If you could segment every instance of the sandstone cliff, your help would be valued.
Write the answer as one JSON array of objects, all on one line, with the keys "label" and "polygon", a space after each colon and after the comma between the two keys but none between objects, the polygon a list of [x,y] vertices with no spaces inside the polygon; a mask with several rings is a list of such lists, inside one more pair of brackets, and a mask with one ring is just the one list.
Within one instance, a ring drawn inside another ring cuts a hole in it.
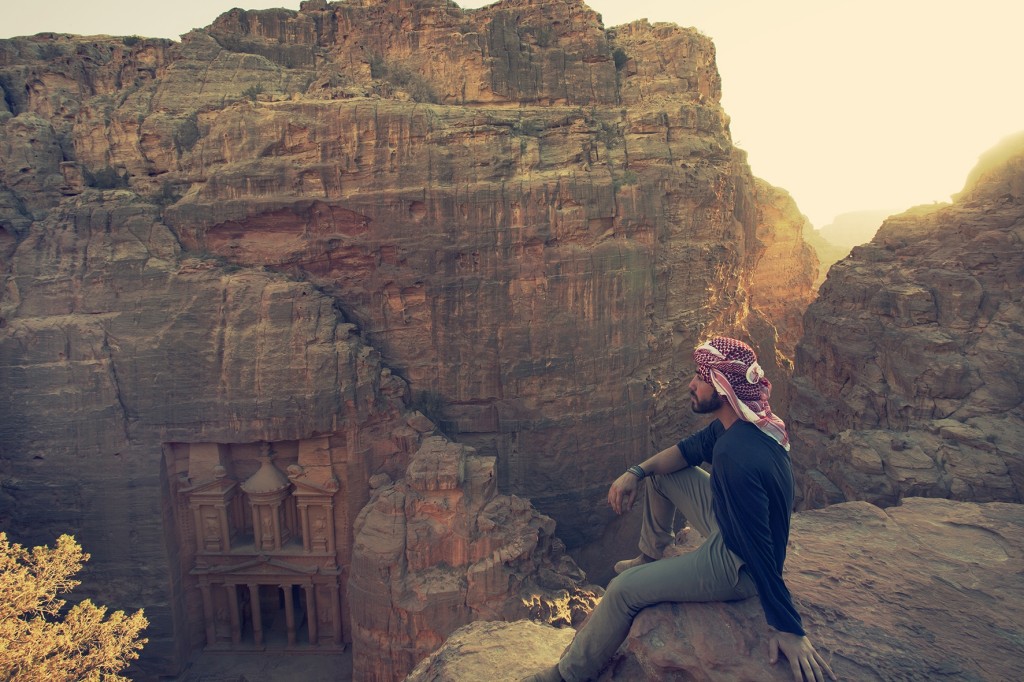
[{"label": "sandstone cliff", "polygon": [[[773,322],[778,332],[778,349],[784,356],[783,363],[791,363],[795,353],[795,346],[803,335],[803,314],[815,297],[819,266],[817,254],[806,237],[813,230],[807,218],[801,213],[792,197],[784,190],[759,179],[756,182],[758,213],[758,238],[764,246],[764,252],[753,271],[751,295],[751,304]],[[794,262],[807,264],[803,267],[793,267]]]},{"label": "sandstone cliff", "polygon": [[[232,270],[215,261],[183,255],[173,234],[159,222],[159,209],[130,192],[89,190],[51,210],[46,220],[34,222],[9,261],[0,313],[0,382],[4,386],[0,424],[0,524],[21,536],[48,543],[59,533],[72,531],[93,556],[85,574],[84,592],[109,605],[144,607],[151,624],[141,674],[173,674],[204,637],[203,612],[192,573],[201,562],[231,554],[206,549],[203,527],[192,520],[199,501],[186,498],[187,491],[214,478],[241,483],[253,472],[253,442],[275,442],[283,460],[334,484],[333,534],[319,539],[338,548],[334,554],[319,552],[320,569],[349,566],[353,520],[370,495],[366,483],[372,473],[386,471],[399,475],[420,434],[407,425],[406,384],[381,365],[379,354],[362,342],[328,297],[309,284],[253,269]],[[240,510],[230,534],[244,536],[248,510]],[[342,584],[339,607],[347,620],[347,597]]]},{"label": "sandstone cliff", "polygon": [[[259,612],[280,591],[279,636],[328,647],[348,642],[349,583],[356,514],[370,498],[370,476],[402,477],[411,455],[435,428],[494,461],[498,491],[525,497],[558,522],[558,534],[598,580],[612,558],[593,543],[616,540],[617,527],[602,499],[613,474],[691,427],[685,383],[692,345],[710,331],[750,337],[772,378],[783,384],[786,342],[772,316],[793,317],[754,300],[755,271],[812,271],[796,250],[788,267],[765,255],[776,245],[800,243],[790,222],[766,223],[745,156],[732,146],[711,40],[691,29],[641,22],[607,30],[593,11],[577,0],[509,0],[469,12],[443,0],[364,0],[338,3],[307,1],[300,10],[232,11],[180,41],[50,35],[0,41],[0,384],[0,521],[23,540],[47,542],[58,532],[73,531],[94,557],[86,587],[112,605],[145,606],[153,626],[144,667],[168,675],[205,641],[220,646],[266,646]],[[302,554],[301,562],[259,558],[264,543]],[[807,300],[802,275],[778,299]],[[244,549],[256,564],[214,565]]]},{"label": "sandstone cliff", "polygon": [[814,250],[819,260],[819,273],[814,285],[816,291],[824,280],[831,265],[847,256],[853,247],[869,242],[885,218],[897,212],[892,210],[869,210],[841,214],[833,219],[833,222],[818,229],[808,230],[805,235],[808,243]]},{"label": "sandstone cliff", "polygon": [[845,499],[861,499],[888,506],[907,496],[922,495],[980,501],[1022,501],[1024,474],[1023,350],[1020,285],[1024,268],[1024,137],[1016,136],[985,156],[953,204],[913,209],[886,221],[870,244],[856,248],[849,257],[833,266],[818,298],[807,310],[804,337],[797,349],[793,406],[794,464],[800,472],[805,505],[814,506]]},{"label": "sandstone cliff", "polygon": [[[977,504],[944,500],[908,499],[900,506],[884,510],[860,501],[794,515],[786,578],[812,640],[841,680],[1015,680],[1024,677],[1024,616],[1018,606],[1024,598],[1024,514],[1022,505],[1001,503]],[[599,680],[606,682],[689,680],[793,680],[784,658],[774,666],[768,665],[767,628],[757,598],[732,603],[664,604],[643,610],[634,622],[627,639]],[[408,677],[407,682],[465,682],[482,679],[511,682],[555,662],[572,637],[572,629],[556,629],[528,622],[496,623],[477,622],[462,629]]]}]

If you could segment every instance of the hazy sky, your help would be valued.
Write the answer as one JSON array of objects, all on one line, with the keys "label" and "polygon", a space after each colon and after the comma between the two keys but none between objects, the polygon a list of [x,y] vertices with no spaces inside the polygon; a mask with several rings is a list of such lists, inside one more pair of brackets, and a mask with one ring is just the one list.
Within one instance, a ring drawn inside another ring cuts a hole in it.
[{"label": "hazy sky", "polygon": [[[974,0],[958,3],[934,0],[590,0],[590,6],[602,14],[607,28],[641,18],[696,27],[715,40],[725,109],[731,118],[734,143],[747,151],[754,174],[789,191],[817,228],[840,213],[864,209],[902,210],[916,204],[945,201],[960,188],[979,155],[1007,135],[1024,129],[1024,89],[1020,85],[1024,54],[1020,49],[1020,27],[1024,25],[1024,3],[1017,0]],[[175,38],[192,28],[208,25],[222,12],[239,5],[248,9],[281,6],[297,10],[299,0],[132,0],[48,0],[38,3],[7,0],[0,16],[0,38],[49,31],[85,34],[138,35]],[[485,0],[460,0],[466,9],[488,4]]]}]

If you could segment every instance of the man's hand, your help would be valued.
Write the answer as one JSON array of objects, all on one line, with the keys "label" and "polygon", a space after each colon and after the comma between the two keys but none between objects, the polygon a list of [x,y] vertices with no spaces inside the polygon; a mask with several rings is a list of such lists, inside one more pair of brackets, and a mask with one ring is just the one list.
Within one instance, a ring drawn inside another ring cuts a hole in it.
[{"label": "man's hand", "polygon": [[631,473],[625,471],[619,478],[614,481],[609,490],[608,495],[608,502],[617,515],[629,511],[632,507],[636,499],[638,491],[640,479]]},{"label": "man's hand", "polygon": [[838,679],[827,663],[816,650],[807,637],[780,631],[775,631],[769,643],[769,662],[774,665],[778,660],[778,654],[780,649],[789,662],[793,675],[794,682],[825,682],[823,669],[833,681]]}]

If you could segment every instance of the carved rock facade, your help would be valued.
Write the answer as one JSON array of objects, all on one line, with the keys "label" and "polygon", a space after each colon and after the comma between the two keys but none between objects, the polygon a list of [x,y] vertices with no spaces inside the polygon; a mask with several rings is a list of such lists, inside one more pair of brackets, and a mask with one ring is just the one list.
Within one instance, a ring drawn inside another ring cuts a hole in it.
[{"label": "carved rock facade", "polygon": [[[36,542],[50,542],[58,533],[72,531],[93,556],[86,571],[85,594],[113,607],[144,606],[151,625],[140,675],[174,674],[197,646],[251,649],[340,647],[348,638],[349,609],[345,581],[350,564],[354,518],[369,498],[367,480],[374,473],[400,474],[422,435],[406,422],[425,428],[406,407],[407,385],[381,365],[379,355],[363,343],[327,297],[308,284],[254,270],[228,270],[214,262],[182,255],[172,233],[158,221],[158,209],[127,191],[88,191],[52,210],[46,220],[34,223],[10,257],[1,308],[0,379],[5,387],[0,424],[2,526]],[[274,452],[272,458],[260,456],[263,446]]]}]

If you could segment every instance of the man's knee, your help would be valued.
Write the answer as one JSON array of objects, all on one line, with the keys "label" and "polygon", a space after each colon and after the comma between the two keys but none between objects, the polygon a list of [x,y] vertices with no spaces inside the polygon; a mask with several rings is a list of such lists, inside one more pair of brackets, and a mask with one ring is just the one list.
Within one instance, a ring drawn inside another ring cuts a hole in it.
[{"label": "man's knee", "polygon": [[649,605],[641,599],[634,588],[636,581],[633,575],[638,571],[642,573],[642,567],[638,567],[614,578],[609,583],[602,600],[609,602],[609,606],[621,613],[627,614],[631,617],[636,615],[639,611]]}]

